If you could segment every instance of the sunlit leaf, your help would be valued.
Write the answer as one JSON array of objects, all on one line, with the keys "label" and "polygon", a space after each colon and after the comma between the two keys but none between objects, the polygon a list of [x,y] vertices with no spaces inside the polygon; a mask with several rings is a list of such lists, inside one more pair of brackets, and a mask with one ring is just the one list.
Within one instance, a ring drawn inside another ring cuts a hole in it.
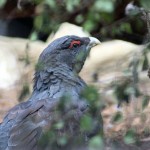
[{"label": "sunlit leaf", "polygon": [[80,123],[80,127],[82,131],[88,131],[92,129],[92,118],[89,116],[85,115],[81,118]]},{"label": "sunlit leaf", "polygon": [[72,12],[74,9],[74,7],[80,4],[80,0],[65,0],[66,4],[66,7],[69,12]]},{"label": "sunlit leaf", "polygon": [[54,0],[45,0],[45,3],[49,5],[51,8],[55,8],[56,6],[56,1]]},{"label": "sunlit leaf", "polygon": [[80,15],[77,15],[76,19],[75,19],[77,23],[82,23],[84,19],[83,15],[79,14]]},{"label": "sunlit leaf", "polygon": [[139,1],[143,7],[147,10],[149,10],[150,8],[150,1],[148,0],[141,0]]},{"label": "sunlit leaf", "polygon": [[112,122],[115,123],[119,122],[123,120],[123,116],[121,112],[117,112],[114,116],[113,115]]},{"label": "sunlit leaf", "polygon": [[36,16],[34,20],[34,25],[37,30],[40,30],[42,28],[43,20],[43,16],[41,15],[37,16]]},{"label": "sunlit leaf", "polygon": [[89,150],[102,150],[104,147],[104,143],[102,137],[98,136],[94,136],[96,137],[91,138],[89,142]]},{"label": "sunlit leaf", "polygon": [[32,0],[35,4],[39,4],[43,2],[45,0]]},{"label": "sunlit leaf", "polygon": [[142,109],[146,109],[144,108],[147,107],[149,103],[150,99],[150,97],[148,96],[144,96],[142,103]]},{"label": "sunlit leaf", "polygon": [[58,106],[58,108],[60,111],[64,111],[69,108],[70,108],[71,104],[71,103],[70,99],[71,101],[71,96],[70,95],[66,93],[66,94],[62,96]]},{"label": "sunlit leaf", "polygon": [[128,23],[122,23],[120,26],[120,30],[123,31],[130,33],[132,33],[131,25]]},{"label": "sunlit leaf", "polygon": [[129,95],[130,94],[135,94],[135,90],[134,87],[129,86],[129,88],[128,86],[125,90],[125,93]]},{"label": "sunlit leaf", "polygon": [[67,137],[66,136],[62,136],[57,139],[57,143],[62,146],[63,146],[67,144]]},{"label": "sunlit leaf", "polygon": [[124,137],[124,142],[127,144],[131,144],[136,142],[135,131],[131,129],[128,131],[127,131],[126,135]]},{"label": "sunlit leaf", "polygon": [[114,9],[114,2],[111,0],[96,0],[95,4],[93,5],[96,7],[93,7],[97,10],[101,11],[102,12],[106,12],[111,13]]},{"label": "sunlit leaf", "polygon": [[39,71],[43,69],[44,67],[43,63],[39,62],[35,65],[35,70]]},{"label": "sunlit leaf", "polygon": [[34,41],[37,40],[38,37],[37,32],[33,31],[35,32],[32,32],[31,36],[30,34],[30,40]]},{"label": "sunlit leaf", "polygon": [[55,128],[58,129],[62,129],[64,126],[64,122],[63,121],[59,121],[59,122],[55,124]]},{"label": "sunlit leaf", "polygon": [[85,88],[83,92],[82,90],[81,96],[86,99],[91,103],[93,104],[93,103],[98,101],[99,99],[99,94],[96,88],[92,86],[89,86]]},{"label": "sunlit leaf", "polygon": [[90,32],[95,28],[95,24],[92,20],[88,20],[84,22],[83,26],[86,31]]},{"label": "sunlit leaf", "polygon": [[6,2],[6,0],[0,0],[0,8],[3,7]]},{"label": "sunlit leaf", "polygon": [[147,70],[149,63],[148,58],[146,54],[144,54],[144,56],[142,57],[144,57],[142,69],[143,71],[146,70]]}]

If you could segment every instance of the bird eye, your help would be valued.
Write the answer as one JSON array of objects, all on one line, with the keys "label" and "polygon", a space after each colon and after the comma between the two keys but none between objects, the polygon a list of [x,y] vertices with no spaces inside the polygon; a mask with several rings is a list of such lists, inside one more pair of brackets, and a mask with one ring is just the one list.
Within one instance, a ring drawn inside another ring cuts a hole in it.
[{"label": "bird eye", "polygon": [[75,48],[79,46],[79,44],[75,43],[74,42],[73,47],[75,47]]},{"label": "bird eye", "polygon": [[78,48],[76,47],[80,46],[81,42],[79,41],[72,41],[70,44],[69,49],[70,47],[70,49],[74,47],[74,48]]}]

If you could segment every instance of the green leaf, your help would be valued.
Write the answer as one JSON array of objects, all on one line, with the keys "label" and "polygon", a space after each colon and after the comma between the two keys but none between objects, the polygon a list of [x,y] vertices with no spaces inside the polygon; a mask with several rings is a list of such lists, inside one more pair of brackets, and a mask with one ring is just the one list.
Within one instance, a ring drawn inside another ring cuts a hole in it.
[{"label": "green leaf", "polygon": [[143,7],[147,10],[149,10],[150,8],[150,0],[141,0],[139,1]]},{"label": "green leaf", "polygon": [[131,144],[136,142],[135,131],[131,129],[128,131],[127,131],[126,135],[124,137],[124,142],[127,144]]},{"label": "green leaf", "polygon": [[85,20],[84,19],[83,15],[79,14],[80,15],[77,15],[75,19],[77,23],[81,23]]},{"label": "green leaf", "polygon": [[55,8],[56,6],[56,1],[54,0],[45,0],[45,3],[49,5],[51,8]]},{"label": "green leaf", "polygon": [[38,62],[35,66],[35,70],[38,71],[42,70],[44,68],[44,64],[42,62]]},{"label": "green leaf", "polygon": [[64,126],[64,122],[62,121],[58,121],[60,122],[56,123],[54,127],[57,129],[62,129]]},{"label": "green leaf", "polygon": [[37,16],[36,16],[34,20],[34,25],[37,30],[40,30],[42,28],[43,22],[43,16],[41,15]]},{"label": "green leaf", "polygon": [[136,91],[135,91],[134,87],[129,86],[129,88],[128,86],[125,90],[125,94],[130,95],[131,94],[135,94]]},{"label": "green leaf", "polygon": [[114,2],[111,0],[96,0],[95,5],[94,3],[94,7],[97,11],[110,13],[113,12],[114,8]]},{"label": "green leaf", "polygon": [[144,71],[146,71],[148,67],[149,63],[148,58],[146,54],[144,54],[144,56],[142,57],[144,57],[142,69]]},{"label": "green leaf", "polygon": [[36,31],[32,32],[30,36],[30,40],[34,41],[37,40],[38,36]]},{"label": "green leaf", "polygon": [[66,5],[66,9],[70,12],[72,12],[74,9],[76,5],[77,7],[80,3],[80,0],[65,0]]},{"label": "green leaf", "polygon": [[88,21],[85,21],[84,25],[83,23],[83,27],[86,31],[90,32],[95,28],[95,24],[94,21],[90,20],[86,20]]},{"label": "green leaf", "polygon": [[130,24],[128,23],[122,23],[120,26],[120,30],[123,31],[130,33],[132,33],[132,29]]},{"label": "green leaf", "polygon": [[6,0],[0,0],[0,8],[2,8],[6,2]]},{"label": "green leaf", "polygon": [[89,116],[85,115],[81,118],[80,123],[80,127],[82,131],[90,131],[92,128],[92,118]]},{"label": "green leaf", "polygon": [[150,97],[148,96],[144,96],[142,103],[142,109],[146,109],[144,108],[147,107],[149,103],[150,99]]},{"label": "green leaf", "polygon": [[51,142],[55,141],[56,137],[56,133],[52,131],[47,131],[49,132],[44,132],[41,137],[39,143],[39,145],[43,147],[47,146],[47,144],[49,144]]},{"label": "green leaf", "polygon": [[118,112],[113,116],[112,121],[113,123],[122,121],[123,120],[123,116],[121,112]]},{"label": "green leaf", "polygon": [[37,5],[43,2],[45,0],[34,0],[34,3]]},{"label": "green leaf", "polygon": [[65,136],[61,137],[63,136],[59,137],[57,140],[57,143],[62,146],[66,145],[68,140],[67,141],[67,137]]},{"label": "green leaf", "polygon": [[91,138],[89,142],[89,150],[102,150],[104,147],[104,143],[102,137],[98,136],[94,136],[96,137]]},{"label": "green leaf", "polygon": [[61,99],[58,106],[58,110],[62,111],[62,112],[69,108],[70,108],[71,104],[71,98],[70,94],[66,93],[61,97]]},{"label": "green leaf", "polygon": [[95,102],[99,100],[99,94],[96,88],[92,86],[89,86],[85,88],[83,92],[82,90],[81,97],[82,97],[88,100],[89,100],[89,103],[90,101],[92,105],[94,101]]}]

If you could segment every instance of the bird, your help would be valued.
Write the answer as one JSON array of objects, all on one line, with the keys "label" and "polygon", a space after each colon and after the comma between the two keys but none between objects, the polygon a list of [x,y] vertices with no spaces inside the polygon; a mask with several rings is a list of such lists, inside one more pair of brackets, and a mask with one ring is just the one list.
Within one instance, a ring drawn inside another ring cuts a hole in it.
[{"label": "bird", "polygon": [[[38,143],[40,139],[44,132],[48,131],[51,127],[53,122],[57,121],[57,109],[62,103],[65,109],[62,113],[62,118],[73,113],[73,117],[67,127],[68,129],[68,134],[76,135],[76,126],[78,123],[79,118],[85,114],[89,107],[89,105],[86,99],[80,97],[80,94],[87,86],[83,79],[81,79],[78,75],[82,68],[86,59],[89,54],[91,48],[101,43],[99,40],[93,37],[80,37],[73,35],[67,35],[59,38],[55,40],[46,47],[40,55],[36,66],[34,78],[33,91],[29,99],[28,100],[17,105],[10,109],[4,118],[2,123],[0,125],[0,150],[36,150],[38,147]],[[74,124],[75,125],[71,124],[73,119]],[[64,99],[69,99],[66,101],[62,100]]]}]

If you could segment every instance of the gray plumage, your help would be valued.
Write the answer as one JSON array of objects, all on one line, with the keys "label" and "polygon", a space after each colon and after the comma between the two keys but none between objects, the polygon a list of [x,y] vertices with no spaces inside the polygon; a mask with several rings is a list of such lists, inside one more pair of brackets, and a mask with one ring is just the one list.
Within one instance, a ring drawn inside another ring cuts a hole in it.
[{"label": "gray plumage", "polygon": [[37,143],[42,133],[50,128],[53,122],[56,121],[56,110],[62,96],[66,95],[70,97],[70,101],[69,106],[68,113],[73,111],[74,120],[78,120],[84,113],[87,109],[88,106],[86,101],[80,98],[80,93],[86,86],[85,82],[81,79],[78,75],[91,48],[99,43],[98,39],[92,38],[82,38],[75,36],[65,36],[58,39],[51,43],[42,53],[39,58],[34,79],[34,83],[33,92],[31,96],[28,101],[17,105],[10,110],[5,117],[3,121],[0,125],[0,150],[37,150]]}]

